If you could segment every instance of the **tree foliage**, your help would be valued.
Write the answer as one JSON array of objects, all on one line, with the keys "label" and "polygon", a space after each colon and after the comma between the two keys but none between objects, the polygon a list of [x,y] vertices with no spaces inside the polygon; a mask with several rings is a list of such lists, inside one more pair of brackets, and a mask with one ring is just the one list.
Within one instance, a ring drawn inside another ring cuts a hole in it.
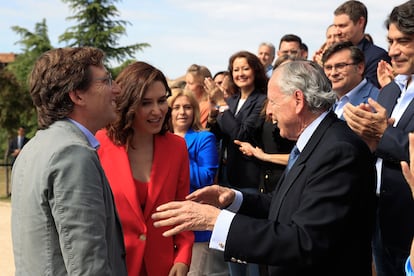
[{"label": "tree foliage", "polygon": [[12,26],[12,30],[19,34],[21,39],[15,43],[22,46],[22,53],[16,56],[16,60],[4,69],[0,71],[0,85],[1,89],[0,104],[1,115],[0,120],[0,124],[5,131],[10,135],[15,134],[17,127],[24,124],[30,132],[35,130],[37,125],[36,118],[36,113],[29,93],[27,79],[37,58],[44,52],[53,48],[50,42],[46,20],[44,19],[40,22],[35,24],[33,33],[27,29],[17,26]]},{"label": "tree foliage", "polygon": [[93,46],[101,49],[106,53],[107,61],[112,60],[116,60],[119,64],[128,59],[133,58],[136,52],[146,47],[151,46],[147,43],[139,43],[127,46],[120,47],[118,42],[120,37],[126,33],[125,27],[129,22],[122,20],[115,20],[114,18],[118,17],[119,13],[113,2],[119,2],[119,0],[62,0],[64,3],[68,3],[75,15],[69,17],[66,19],[76,21],[77,25],[68,28],[65,33],[59,37],[59,41],[68,43],[69,46]]},{"label": "tree foliage", "polygon": [[21,36],[21,40],[17,41],[16,44],[20,44],[22,47],[22,53],[17,56],[16,61],[8,65],[7,69],[14,73],[19,83],[24,89],[28,90],[27,82],[27,78],[37,58],[44,52],[49,50],[53,48],[50,41],[48,34],[48,30],[45,18],[40,22],[35,24],[35,28],[34,32],[30,32],[30,31],[24,28],[17,26],[12,26],[12,30]]},{"label": "tree foliage", "polygon": [[13,74],[7,70],[0,70],[0,85],[1,89],[0,106],[0,125],[5,129],[6,129],[9,135],[14,134],[14,133],[21,121],[26,121],[28,114],[33,114],[33,106],[29,97],[26,96],[25,93]]},{"label": "tree foliage", "polygon": [[[48,35],[48,29],[45,18],[36,24],[33,32],[18,26],[12,26],[12,30],[20,36],[20,40],[15,43],[21,45],[21,52],[17,56],[16,60],[3,69],[0,68],[0,139],[4,141],[6,137],[14,136],[18,126],[23,125],[27,126],[29,138],[34,133],[37,127],[36,113],[29,92],[27,79],[37,58],[43,53],[53,48]],[[61,0],[69,4],[75,15],[67,18],[77,21],[78,25],[68,28],[66,32],[59,37],[60,41],[69,42],[69,46],[91,46],[100,48],[106,52],[107,61],[113,59],[119,62],[121,66],[109,70],[113,72],[114,77],[130,62],[135,52],[149,46],[147,43],[143,43],[120,47],[117,42],[120,36],[125,34],[125,26],[129,23],[123,20],[114,20],[119,14],[118,10],[112,3],[120,1],[118,0]],[[0,152],[5,150],[7,143],[1,143]]]}]

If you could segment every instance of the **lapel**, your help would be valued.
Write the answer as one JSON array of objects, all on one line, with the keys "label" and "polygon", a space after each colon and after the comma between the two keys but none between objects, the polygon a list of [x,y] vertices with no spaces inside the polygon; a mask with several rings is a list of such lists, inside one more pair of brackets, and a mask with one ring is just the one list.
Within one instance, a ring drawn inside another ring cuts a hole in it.
[{"label": "lapel", "polygon": [[192,147],[196,140],[197,134],[194,130],[190,128],[186,133],[184,138],[188,149],[190,149]]},{"label": "lapel", "polygon": [[237,104],[240,98],[241,93],[238,93],[236,94],[228,100],[229,109],[233,115],[234,114],[235,114],[237,108]]},{"label": "lapel", "polygon": [[277,218],[279,214],[281,206],[287,193],[300,175],[302,171],[306,169],[306,161],[308,160],[312,153],[318,145],[321,145],[320,142],[326,131],[330,126],[333,123],[338,119],[336,115],[332,110],[327,115],[322,121],[316,129],[307,143],[305,147],[292,167],[286,175],[286,169],[279,183],[279,188],[278,192],[274,194],[274,200],[272,200],[272,205],[270,213],[273,219]]},{"label": "lapel", "polygon": [[111,158],[111,160],[116,160],[116,162],[110,161],[111,169],[106,172],[110,178],[110,183],[116,185],[112,185],[114,190],[117,190],[117,194],[122,194],[128,202],[133,212],[138,218],[140,221],[144,221],[143,218],[143,214],[140,206],[140,202],[138,201],[137,192],[130,165],[127,153],[124,146],[116,146],[110,142],[111,144],[110,150],[108,150],[106,158]]},{"label": "lapel", "polygon": [[159,198],[162,197],[161,191],[169,192],[168,187],[169,183],[168,180],[168,176],[173,165],[170,160],[169,156],[174,156],[177,154],[168,150],[175,147],[168,147],[168,142],[167,135],[176,135],[174,134],[167,133],[163,135],[155,135],[154,140],[154,153],[152,166],[151,171],[150,180],[148,184],[148,189],[147,200],[145,205],[144,214],[143,214],[145,219],[149,219],[152,213],[159,203]]},{"label": "lapel", "polygon": [[350,103],[355,106],[359,105],[361,103],[366,103],[369,96],[372,88],[369,81],[367,81],[364,86],[363,85],[353,98],[350,99]]},{"label": "lapel", "polygon": [[391,115],[394,107],[401,92],[401,91],[399,87],[396,83],[392,81],[392,82],[385,86],[379,94],[378,98],[378,102],[387,110],[387,117],[389,118]]},{"label": "lapel", "polygon": [[410,121],[411,121],[414,114],[414,98],[409,104],[407,107],[407,108],[402,115],[402,116],[397,124],[400,128],[405,129],[405,125],[406,127]]},{"label": "lapel", "polygon": [[[257,99],[257,96],[258,94],[255,89],[248,97],[243,105],[235,117],[239,117],[241,113],[242,115],[244,111],[244,110],[249,108]],[[241,94],[239,92],[228,104],[231,111],[234,115],[236,112],[238,103],[241,97],[240,98]]]}]

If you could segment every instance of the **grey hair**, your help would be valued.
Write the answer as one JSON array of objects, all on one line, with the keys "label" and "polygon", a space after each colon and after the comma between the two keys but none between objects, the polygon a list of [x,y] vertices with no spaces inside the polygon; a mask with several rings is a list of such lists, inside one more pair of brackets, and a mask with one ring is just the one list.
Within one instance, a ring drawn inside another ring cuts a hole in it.
[{"label": "grey hair", "polygon": [[276,53],[276,49],[274,45],[272,43],[268,42],[262,42],[261,44],[260,42],[259,48],[263,46],[266,46],[270,48],[271,50],[272,55],[273,53],[273,57],[274,57]]},{"label": "grey hair", "polygon": [[292,95],[297,90],[303,91],[303,93],[309,109],[314,113],[323,112],[329,110],[336,100],[336,94],[332,91],[332,87],[330,82],[323,70],[319,65],[312,61],[292,61],[279,66],[277,70],[280,74],[279,78],[277,79],[277,83],[281,91],[286,95]]}]

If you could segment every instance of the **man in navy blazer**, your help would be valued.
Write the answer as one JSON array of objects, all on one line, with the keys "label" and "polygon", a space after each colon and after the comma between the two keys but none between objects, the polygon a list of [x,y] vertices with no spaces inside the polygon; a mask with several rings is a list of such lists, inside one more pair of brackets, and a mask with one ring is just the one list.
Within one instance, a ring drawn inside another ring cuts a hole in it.
[{"label": "man in navy blazer", "polygon": [[322,58],[322,61],[325,73],[332,83],[332,88],[337,96],[337,101],[335,105],[334,111],[339,118],[343,119],[343,108],[345,104],[349,102],[354,105],[367,102],[368,98],[377,99],[380,90],[376,87],[364,77],[365,64],[363,52],[349,41],[347,42],[339,42],[329,47],[325,52]]},{"label": "man in navy blazer", "polygon": [[390,63],[390,58],[385,50],[373,44],[365,38],[365,33],[368,17],[368,12],[366,6],[360,1],[351,0],[345,2],[335,9],[334,14],[334,25],[337,30],[337,37],[339,41],[351,41],[356,46],[363,51],[365,58],[365,77],[377,87],[380,88],[380,86],[377,77],[377,68],[379,60],[384,60]]},{"label": "man in navy blazer", "polygon": [[366,141],[377,158],[377,192],[379,199],[376,229],[373,242],[373,250],[377,276],[394,275],[404,275],[404,264],[409,254],[410,244],[414,234],[414,205],[409,188],[403,177],[400,165],[401,161],[410,161],[408,156],[409,150],[408,133],[414,132],[414,84],[412,80],[414,69],[414,1],[409,1],[394,8],[386,22],[388,31],[389,53],[394,71],[397,75],[394,80],[382,89],[378,97],[378,102],[369,99],[368,105],[353,106],[349,104],[344,107],[344,117],[351,128]]},{"label": "man in navy blazer", "polygon": [[327,276],[332,275],[371,275],[371,234],[373,225],[375,208],[375,176],[373,159],[367,145],[330,110],[337,96],[332,91],[329,81],[320,67],[315,63],[307,61],[292,61],[277,68],[269,81],[267,113],[277,122],[281,136],[296,141],[296,148],[301,152],[289,171],[287,168],[273,194],[249,194],[218,186],[206,187],[191,194],[186,198],[194,201],[174,202],[168,203],[159,207],[153,217],[156,227],[176,225],[163,234],[169,236],[181,231],[206,229],[213,230],[210,247],[223,251],[225,260],[240,263],[259,263],[268,265],[269,274],[278,276],[309,275]]},{"label": "man in navy blazer", "polygon": [[25,136],[25,127],[21,126],[20,126],[17,131],[17,136],[11,139],[9,143],[8,150],[8,156],[9,156],[11,160],[11,164],[13,165],[15,160],[24,146],[29,140],[29,138]]}]

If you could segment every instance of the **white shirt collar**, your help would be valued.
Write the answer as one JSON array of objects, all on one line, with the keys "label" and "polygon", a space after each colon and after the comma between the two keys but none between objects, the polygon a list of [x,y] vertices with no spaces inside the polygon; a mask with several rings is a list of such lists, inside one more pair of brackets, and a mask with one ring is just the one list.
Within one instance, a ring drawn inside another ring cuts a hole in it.
[{"label": "white shirt collar", "polygon": [[324,118],[326,117],[329,112],[330,111],[325,111],[327,112],[324,112],[318,117],[309,125],[307,126],[299,137],[296,143],[297,146],[300,152],[302,152],[304,148],[316,129]]}]

